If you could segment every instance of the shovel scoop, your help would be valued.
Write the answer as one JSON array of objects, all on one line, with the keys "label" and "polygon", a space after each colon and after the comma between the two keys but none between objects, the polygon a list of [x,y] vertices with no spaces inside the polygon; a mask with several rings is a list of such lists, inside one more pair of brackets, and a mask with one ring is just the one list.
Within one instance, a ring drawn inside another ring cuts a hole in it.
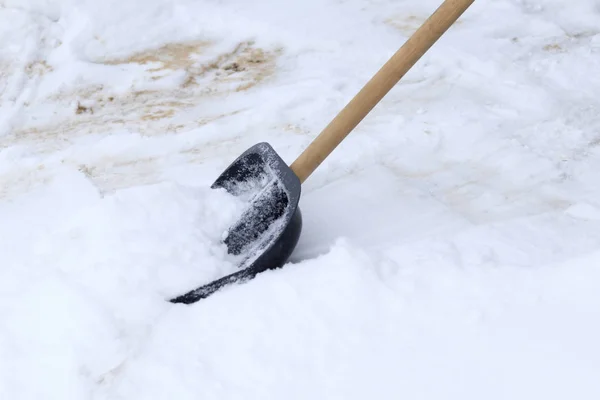
[{"label": "shovel scoop", "polygon": [[238,271],[171,300],[171,302],[190,304],[208,296],[227,284],[249,280],[259,273],[283,265],[292,253],[299,239],[302,227],[302,217],[298,206],[301,190],[301,184],[297,176],[268,143],[259,143],[248,149],[232,163],[217,179],[210,188],[223,188],[229,193],[247,201],[247,206],[241,216],[228,230],[223,241],[227,245],[228,253],[238,258]]},{"label": "shovel scoop", "polygon": [[190,304],[207,297],[226,285],[244,282],[269,269],[279,268],[285,264],[297,245],[302,227],[302,219],[299,203],[302,184],[326,158],[460,16],[464,13],[475,0],[446,0],[382,67],[348,104],[337,115],[290,166],[284,161],[268,143],[258,143],[247,150],[229,165],[210,187],[223,189],[248,203],[240,218],[227,230],[223,240],[230,254],[238,260],[238,271],[169,300],[174,303]]}]

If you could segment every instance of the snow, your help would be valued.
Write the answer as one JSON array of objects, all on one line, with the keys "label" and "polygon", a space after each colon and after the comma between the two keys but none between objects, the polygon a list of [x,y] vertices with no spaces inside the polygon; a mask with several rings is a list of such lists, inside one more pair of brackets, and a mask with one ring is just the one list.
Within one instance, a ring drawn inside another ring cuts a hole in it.
[{"label": "snow", "polygon": [[303,185],[300,206],[305,220],[301,238],[289,264],[189,306],[166,301],[236,268],[219,239],[243,205],[210,185],[229,163],[253,144],[266,140],[289,164],[438,5],[439,1],[346,0],[301,1],[181,0],[0,0],[0,399],[305,399],[309,398],[516,399],[597,399],[600,394],[600,293],[600,184],[600,100],[600,8],[595,0],[503,0],[475,3]]}]

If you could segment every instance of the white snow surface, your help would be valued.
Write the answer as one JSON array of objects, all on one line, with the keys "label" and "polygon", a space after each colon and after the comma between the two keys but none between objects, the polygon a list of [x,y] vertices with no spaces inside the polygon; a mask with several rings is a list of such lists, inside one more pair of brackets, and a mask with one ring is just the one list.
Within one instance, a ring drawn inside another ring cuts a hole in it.
[{"label": "white snow surface", "polygon": [[478,0],[303,185],[300,205],[305,220],[301,238],[288,266],[264,273],[246,284],[229,287],[193,305],[171,304],[166,300],[236,269],[219,239],[243,205],[210,185],[231,161],[253,144],[268,141],[289,164],[439,4],[439,0],[171,0],[0,0],[0,400],[308,399],[600,399],[600,47],[600,3],[596,0]]}]

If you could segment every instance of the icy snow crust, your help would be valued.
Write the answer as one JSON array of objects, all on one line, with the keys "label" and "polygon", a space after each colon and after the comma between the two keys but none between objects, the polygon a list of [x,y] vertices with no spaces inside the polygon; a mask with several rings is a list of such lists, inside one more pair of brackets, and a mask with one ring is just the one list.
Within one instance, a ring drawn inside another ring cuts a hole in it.
[{"label": "icy snow crust", "polygon": [[0,399],[121,400],[196,399],[600,399],[600,178],[600,10],[596,1],[478,1],[302,186],[303,234],[289,266],[264,273],[244,285],[227,288],[192,306],[170,304],[167,299],[236,269],[220,240],[247,203],[209,186],[230,162],[255,143],[268,141],[289,164],[438,5],[439,1],[316,1],[0,0]]}]

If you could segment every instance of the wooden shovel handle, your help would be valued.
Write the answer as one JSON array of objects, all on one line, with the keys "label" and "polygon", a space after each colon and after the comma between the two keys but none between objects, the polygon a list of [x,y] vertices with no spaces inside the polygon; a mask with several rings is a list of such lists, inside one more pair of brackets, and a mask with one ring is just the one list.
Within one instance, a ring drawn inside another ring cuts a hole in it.
[{"label": "wooden shovel handle", "polygon": [[441,36],[466,10],[475,0],[446,0],[382,67],[360,91],[339,113],[292,164],[291,168],[303,183],[323,161],[394,86]]}]

